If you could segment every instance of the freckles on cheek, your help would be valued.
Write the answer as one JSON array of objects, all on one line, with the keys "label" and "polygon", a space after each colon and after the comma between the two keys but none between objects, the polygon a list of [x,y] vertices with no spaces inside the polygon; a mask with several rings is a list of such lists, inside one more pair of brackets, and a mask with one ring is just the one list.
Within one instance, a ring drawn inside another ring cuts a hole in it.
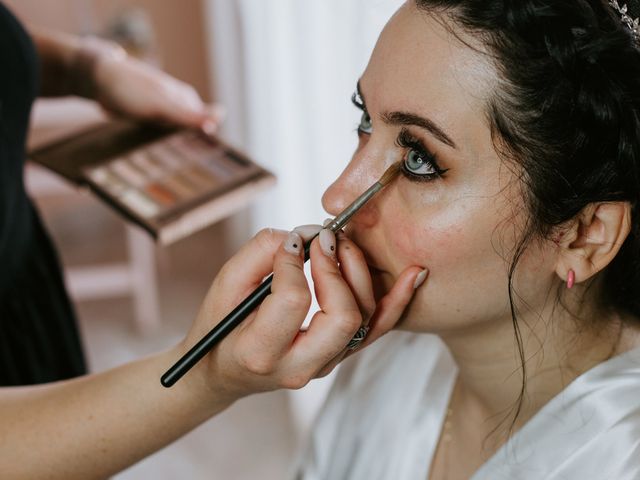
[{"label": "freckles on cheek", "polygon": [[487,213],[488,209],[485,203],[475,204],[467,193],[455,193],[453,197],[442,190],[434,187],[418,189],[412,185],[404,185],[404,188],[398,188],[391,202],[389,213],[385,212],[387,227],[386,237],[389,257],[393,259],[393,273],[397,275],[410,266],[416,265],[426,267],[434,274],[464,267],[486,248],[490,247],[490,234],[486,233],[493,229],[493,216]]},{"label": "freckles on cheek", "polygon": [[433,270],[441,266],[451,265],[460,254],[454,249],[460,242],[463,236],[458,227],[453,225],[443,229],[423,228],[416,228],[415,224],[398,225],[391,240],[392,250],[391,254],[396,260],[397,275],[406,268],[413,265],[425,267]]}]

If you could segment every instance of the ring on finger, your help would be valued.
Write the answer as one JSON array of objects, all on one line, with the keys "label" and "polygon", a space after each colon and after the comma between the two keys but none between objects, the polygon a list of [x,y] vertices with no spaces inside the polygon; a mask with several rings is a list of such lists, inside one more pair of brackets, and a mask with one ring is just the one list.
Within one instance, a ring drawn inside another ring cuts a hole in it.
[{"label": "ring on finger", "polygon": [[362,325],[355,334],[347,345],[347,350],[356,350],[365,339],[370,329],[368,325]]}]

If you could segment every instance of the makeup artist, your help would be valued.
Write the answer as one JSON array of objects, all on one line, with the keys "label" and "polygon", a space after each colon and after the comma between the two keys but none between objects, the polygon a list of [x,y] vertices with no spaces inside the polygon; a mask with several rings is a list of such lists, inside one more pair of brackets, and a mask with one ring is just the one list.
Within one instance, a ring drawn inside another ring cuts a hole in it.
[{"label": "makeup artist", "polygon": [[[298,332],[309,307],[310,296],[304,285],[302,241],[318,232],[320,227],[306,226],[293,233],[263,230],[225,266],[215,281],[186,340],[168,351],[99,374],[87,375],[73,310],[64,288],[58,258],[31,202],[26,195],[22,179],[25,154],[25,140],[32,101],[39,95],[80,95],[97,100],[106,110],[141,119],[152,119],[211,130],[219,120],[214,112],[205,106],[191,87],[132,59],[109,43],[50,33],[34,33],[31,38],[13,15],[0,3],[0,463],[0,478],[39,478],[84,479],[108,477],[156,451],[247,394],[284,387],[297,388],[319,373],[327,373],[346,353],[346,346],[373,308],[357,304],[348,285],[358,283],[369,271],[358,248],[345,239],[343,245],[352,246],[341,259],[346,275],[341,276],[335,259],[336,237],[325,229],[311,249],[313,271],[323,312],[317,314],[313,327],[304,333]],[[271,271],[275,272],[272,293],[264,304],[171,390],[162,387],[159,380],[165,370],[244,297]],[[421,268],[408,268],[387,297],[384,308],[376,313],[381,326],[370,334],[371,339],[393,324],[412,296]]]},{"label": "makeup artist", "polygon": [[61,279],[57,259],[32,203],[26,196],[22,179],[25,154],[25,141],[32,102],[37,95],[48,96],[78,95],[96,100],[106,109],[118,114],[137,118],[164,121],[188,126],[213,129],[217,121],[215,114],[201,100],[193,88],[143,63],[128,58],[123,50],[111,42],[92,38],[82,39],[64,34],[49,32],[34,33],[31,39],[10,12],[0,4],[0,237],[0,292],[3,298],[0,307],[0,382],[4,385],[36,383],[85,374],[85,366],[71,309]]}]

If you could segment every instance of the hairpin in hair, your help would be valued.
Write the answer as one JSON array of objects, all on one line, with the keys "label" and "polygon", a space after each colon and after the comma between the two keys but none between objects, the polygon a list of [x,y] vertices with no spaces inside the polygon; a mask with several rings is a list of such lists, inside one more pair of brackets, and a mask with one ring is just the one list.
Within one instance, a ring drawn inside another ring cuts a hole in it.
[{"label": "hairpin in hair", "polygon": [[628,27],[631,32],[634,40],[636,44],[640,45],[640,18],[634,19],[628,15],[628,9],[627,4],[620,5],[617,0],[609,0],[609,5],[611,5],[621,17],[621,21]]}]

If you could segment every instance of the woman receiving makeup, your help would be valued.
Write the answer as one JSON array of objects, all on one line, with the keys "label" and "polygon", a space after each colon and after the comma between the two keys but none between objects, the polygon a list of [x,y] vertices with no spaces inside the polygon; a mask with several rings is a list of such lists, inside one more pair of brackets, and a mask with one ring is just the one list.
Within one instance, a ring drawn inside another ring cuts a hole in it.
[{"label": "woman receiving makeup", "polygon": [[[429,269],[429,277],[390,334],[343,365],[299,467],[299,479],[478,479],[638,479],[640,475],[640,42],[637,1],[627,6],[602,0],[543,1],[408,0],[383,30],[353,101],[362,111],[358,148],[350,164],[324,195],[325,209],[334,214],[387,165],[390,151],[403,161],[403,175],[353,219],[346,233],[362,250],[372,273],[373,290],[384,293],[407,265],[417,264]],[[354,292],[366,312],[375,304],[364,279]]]},{"label": "woman receiving makeup", "polygon": [[[335,215],[398,161],[403,173],[354,216],[345,234],[323,230],[311,246],[311,268],[320,308],[307,330],[300,330],[310,305],[310,291],[303,273],[302,242],[319,231],[309,226],[290,233],[263,230],[223,267],[184,341],[168,351],[102,374],[41,386],[1,391],[0,408],[4,442],[0,450],[3,477],[100,478],[124,468],[245,396],[279,388],[298,388],[327,373],[347,357],[296,472],[304,479],[619,479],[640,477],[640,360],[638,260],[640,235],[638,212],[640,146],[638,120],[640,55],[633,23],[619,6],[602,1],[407,1],[384,29],[353,101],[363,110],[359,146],[347,168],[323,198],[326,209]],[[160,374],[273,271],[272,292],[258,308],[169,391],[159,385]],[[361,344],[352,340],[365,324],[370,329]]]}]

